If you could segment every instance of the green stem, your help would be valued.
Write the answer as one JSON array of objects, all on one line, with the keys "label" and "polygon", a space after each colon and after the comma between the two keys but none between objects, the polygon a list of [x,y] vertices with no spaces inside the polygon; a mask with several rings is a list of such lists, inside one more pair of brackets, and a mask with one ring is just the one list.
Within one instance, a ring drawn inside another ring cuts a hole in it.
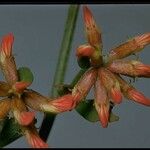
[{"label": "green stem", "polygon": [[[69,55],[71,48],[73,38],[76,24],[76,22],[79,10],[79,5],[70,5],[69,9],[68,10],[68,14],[66,22],[65,27],[63,38],[60,51],[57,65],[56,70],[54,77],[54,80],[50,96],[52,97],[56,97],[59,96],[56,87],[55,89],[55,85],[56,85],[60,84],[64,82],[65,74],[66,72]],[[56,115],[52,114],[45,114],[41,127],[39,133],[41,138],[45,141],[46,141],[48,137],[54,122]]]}]

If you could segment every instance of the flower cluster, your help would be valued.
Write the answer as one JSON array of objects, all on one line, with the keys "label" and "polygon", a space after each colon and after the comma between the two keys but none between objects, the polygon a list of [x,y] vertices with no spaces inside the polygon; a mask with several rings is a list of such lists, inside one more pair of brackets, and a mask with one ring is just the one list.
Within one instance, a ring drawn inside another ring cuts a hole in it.
[{"label": "flower cluster", "polygon": [[150,78],[150,65],[146,65],[141,62],[137,60],[126,60],[122,58],[124,58],[141,51],[146,45],[150,44],[150,33],[146,33],[135,37],[126,42],[111,50],[108,55],[107,60],[104,61],[102,50],[102,44],[101,31],[99,30],[97,25],[91,12],[87,6],[83,6],[83,12],[86,34],[88,43],[82,45],[77,48],[76,53],[77,58],[80,63],[84,58],[88,59],[90,65],[88,70],[82,76],[74,87],[72,91],[72,95],[74,96],[74,101],[77,106],[80,101],[84,100],[91,88],[94,87],[94,104],[100,120],[102,127],[107,128],[110,114],[110,108],[111,110],[110,104],[113,103],[114,105],[121,104],[123,96],[129,99],[147,106],[150,106],[150,99],[146,97],[120,76],[123,75],[135,78],[136,77],[143,77]]},{"label": "flower cluster", "polygon": [[[30,145],[35,148],[41,148],[48,147],[48,146],[39,136],[35,126],[35,112],[33,111],[29,111],[29,107],[33,110],[35,110],[43,112],[58,113],[72,109],[74,103],[73,102],[72,95],[68,94],[58,98],[52,99],[46,97],[33,90],[29,89],[27,89],[31,84],[31,82],[23,80],[20,81],[20,79],[18,71],[15,63],[15,59],[12,53],[12,48],[14,40],[14,36],[10,32],[10,34],[4,36],[1,43],[0,52],[0,67],[5,78],[6,82],[4,81],[0,81],[0,96],[4,98],[0,100],[0,120],[4,120],[7,116],[15,118],[15,120],[20,126],[23,133],[26,137]],[[65,107],[63,106],[65,103]]]},{"label": "flower cluster", "polygon": [[59,113],[71,110],[75,108],[81,101],[85,99],[92,87],[94,87],[94,105],[99,117],[102,127],[106,128],[108,125],[110,114],[111,104],[116,105],[121,103],[123,96],[126,98],[150,107],[150,99],[146,97],[129,83],[123,79],[122,75],[132,77],[141,77],[150,78],[150,65],[146,65],[141,62],[137,60],[129,60],[123,59],[131,55],[141,51],[146,45],[150,44],[150,33],[146,33],[135,37],[126,42],[111,50],[108,55],[107,60],[104,60],[102,52],[102,41],[101,32],[97,25],[91,12],[86,6],[83,6],[83,13],[87,40],[88,42],[78,47],[76,51],[76,55],[79,63],[86,59],[85,65],[87,70],[86,71],[77,82],[73,88],[66,94],[60,97],[56,98],[48,98],[33,90],[28,88],[32,82],[28,80],[23,80],[20,76],[15,63],[15,59],[12,53],[12,48],[14,40],[13,34],[9,34],[4,36],[1,43],[0,48],[0,68],[4,76],[6,81],[0,81],[0,96],[3,97],[0,101],[0,120],[3,120],[7,117],[13,117],[20,127],[28,142],[32,147],[37,148],[45,148],[49,146],[41,139],[35,126],[35,111],[38,111],[52,113]]}]

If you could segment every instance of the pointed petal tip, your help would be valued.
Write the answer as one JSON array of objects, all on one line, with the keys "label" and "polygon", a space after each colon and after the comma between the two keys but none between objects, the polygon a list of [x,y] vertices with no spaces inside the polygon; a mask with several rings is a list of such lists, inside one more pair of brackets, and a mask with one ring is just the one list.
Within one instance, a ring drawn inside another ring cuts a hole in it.
[{"label": "pointed petal tip", "polygon": [[14,43],[14,37],[12,33],[10,33],[6,35],[2,38],[1,49],[1,51],[3,51],[6,57],[7,55],[8,57],[11,56],[13,41]]},{"label": "pointed petal tip", "polygon": [[145,33],[145,34],[135,37],[135,40],[139,45],[144,46],[148,44],[150,44],[150,33]]},{"label": "pointed petal tip", "polygon": [[48,148],[48,144],[41,139],[38,134],[39,133],[34,133],[34,131],[28,130],[26,130],[25,134],[28,142],[31,146],[33,148]]},{"label": "pointed petal tip", "polygon": [[34,148],[48,148],[48,144],[43,141],[43,140],[38,137],[34,137],[32,140],[30,145]]},{"label": "pointed petal tip", "polygon": [[96,103],[95,102],[95,107],[97,111],[99,118],[99,120],[103,128],[107,128],[109,119],[109,107],[104,104],[99,105]]},{"label": "pointed petal tip", "polygon": [[148,77],[149,79],[150,75],[150,65],[145,65],[141,63],[142,64],[139,64],[135,65],[135,69],[137,73],[137,75],[145,77]]},{"label": "pointed petal tip", "polygon": [[146,97],[140,92],[134,89],[130,89],[132,90],[128,90],[129,97],[136,102],[137,102],[146,106],[150,106],[150,99]]},{"label": "pointed petal tip", "polygon": [[58,113],[72,110],[75,106],[74,96],[70,95],[72,94],[68,94],[66,95],[65,95],[56,99],[49,101],[48,105],[45,105],[44,107],[45,111],[56,113]]},{"label": "pointed petal tip", "polygon": [[87,6],[83,6],[83,10],[84,20],[86,24],[89,24],[93,18],[92,12],[90,10]]},{"label": "pointed petal tip", "polygon": [[108,109],[104,106],[103,106],[99,109],[101,109],[99,114],[99,118],[102,126],[103,128],[107,128],[108,127],[109,113]]}]

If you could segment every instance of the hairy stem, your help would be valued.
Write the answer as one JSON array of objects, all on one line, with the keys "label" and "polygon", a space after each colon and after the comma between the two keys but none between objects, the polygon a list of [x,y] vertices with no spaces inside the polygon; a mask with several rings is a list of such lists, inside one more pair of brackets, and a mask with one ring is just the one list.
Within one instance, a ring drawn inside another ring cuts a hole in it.
[{"label": "hairy stem", "polygon": [[[75,29],[76,23],[77,18],[79,9],[79,5],[70,5],[68,10],[68,14],[66,22],[65,27],[63,38],[60,51],[57,65],[56,70],[54,77],[54,83],[53,81],[52,89],[50,95],[51,97],[55,97],[59,96],[55,87],[55,85],[56,85],[60,84],[64,82],[65,74],[66,72],[69,55],[71,48],[73,38]],[[45,141],[47,140],[52,127],[55,119],[56,115],[52,114],[45,114],[41,127],[39,133],[41,138]]]}]

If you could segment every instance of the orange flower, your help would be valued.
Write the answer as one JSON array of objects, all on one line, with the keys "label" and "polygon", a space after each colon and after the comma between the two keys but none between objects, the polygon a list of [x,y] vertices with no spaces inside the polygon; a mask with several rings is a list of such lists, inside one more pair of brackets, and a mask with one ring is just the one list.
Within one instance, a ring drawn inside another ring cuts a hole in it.
[{"label": "orange flower", "polygon": [[134,38],[122,44],[117,47],[112,49],[109,53],[108,58],[103,59],[102,49],[102,45],[101,32],[99,31],[93,16],[92,13],[87,6],[83,6],[83,13],[84,17],[85,29],[87,36],[88,44],[83,44],[77,48],[76,56],[79,58],[84,56],[89,58],[90,63],[89,68],[81,77],[74,87],[72,91],[72,95],[74,96],[75,104],[78,105],[79,101],[85,100],[90,90],[94,85],[94,102],[96,110],[97,110],[102,127],[106,128],[108,125],[109,118],[111,110],[110,105],[111,103],[120,104],[122,101],[123,95],[127,98],[147,106],[150,106],[150,99],[145,97],[142,93],[136,90],[133,86],[129,85],[126,81],[122,79],[119,75],[122,75],[134,77],[143,77],[150,78],[150,66],[134,60],[121,60],[130,55],[141,51],[146,45],[150,44],[150,33],[146,33],[142,35],[134,37]]},{"label": "orange flower", "polygon": [[[35,91],[27,89],[31,83],[32,82],[23,81],[19,81],[19,75],[17,71],[17,67],[16,67],[14,58],[12,54],[12,49],[14,38],[13,34],[9,34],[3,37],[0,49],[0,66],[7,82],[0,81],[0,96],[4,97],[8,97],[0,101],[1,110],[0,113],[0,119],[5,119],[9,113],[10,111],[17,123],[21,126],[22,132],[23,132],[25,127],[27,129],[26,134],[26,138],[27,137],[30,144],[34,147],[42,148],[47,147],[47,144],[41,140],[35,127],[34,126],[35,112],[31,111],[29,111],[28,107],[29,107],[34,110],[45,112],[58,113],[66,111],[68,111],[74,108],[75,104],[74,97],[70,94],[57,98],[53,99],[47,98],[44,96]],[[29,128],[31,129],[29,131],[28,128]]]}]

